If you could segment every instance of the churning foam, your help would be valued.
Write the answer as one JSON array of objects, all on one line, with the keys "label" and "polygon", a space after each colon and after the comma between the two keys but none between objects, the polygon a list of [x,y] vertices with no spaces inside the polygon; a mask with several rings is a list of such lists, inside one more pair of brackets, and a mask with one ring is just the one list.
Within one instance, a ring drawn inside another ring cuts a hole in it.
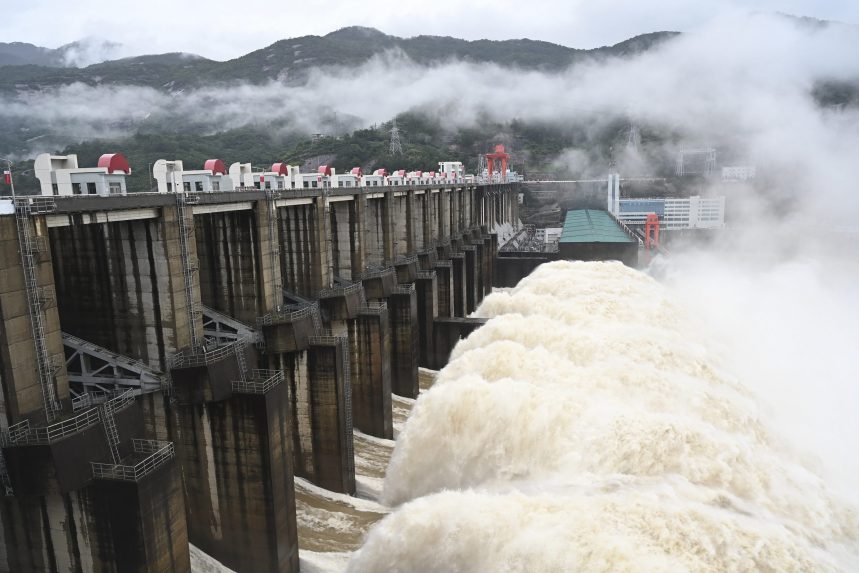
[{"label": "churning foam", "polygon": [[723,369],[712,347],[674,305],[666,289],[646,275],[616,263],[553,262],[540,267],[515,288],[490,294],[477,312],[490,321],[457,346],[433,387],[419,398],[398,439],[384,485],[383,503],[402,506],[374,527],[348,567],[351,572],[638,571],[854,571],[859,535],[857,513],[830,494],[824,481],[771,432],[753,392]]}]

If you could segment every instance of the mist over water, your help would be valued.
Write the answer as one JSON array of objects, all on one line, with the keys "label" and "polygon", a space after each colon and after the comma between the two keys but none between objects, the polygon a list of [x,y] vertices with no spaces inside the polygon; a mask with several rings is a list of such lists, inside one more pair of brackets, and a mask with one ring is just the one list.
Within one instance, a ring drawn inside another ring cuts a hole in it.
[{"label": "mist over water", "polygon": [[854,508],[836,495],[827,483],[826,463],[799,452],[779,429],[772,416],[773,403],[757,392],[773,386],[738,377],[722,352],[731,348],[695,316],[685,300],[647,275],[615,263],[554,262],[542,266],[513,289],[492,293],[477,312],[492,319],[458,346],[433,387],[418,400],[398,439],[385,481],[382,502],[400,507],[374,527],[348,567],[350,572],[427,571],[854,571],[859,563],[859,519]]}]

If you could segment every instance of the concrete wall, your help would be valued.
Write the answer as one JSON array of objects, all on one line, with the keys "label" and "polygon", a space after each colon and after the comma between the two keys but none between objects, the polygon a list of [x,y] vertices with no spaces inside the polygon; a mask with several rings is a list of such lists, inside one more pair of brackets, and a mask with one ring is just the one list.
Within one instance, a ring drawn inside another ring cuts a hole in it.
[{"label": "concrete wall", "polygon": [[[184,288],[181,253],[176,208],[163,208],[160,218],[50,228],[50,239],[61,325],[65,331],[118,353],[136,358],[159,370],[166,369],[168,357],[191,342],[189,321],[194,319],[202,332],[202,318],[189,316]],[[189,245],[192,260],[196,263],[196,243],[192,240]],[[198,304],[201,290],[197,287],[194,292]]]},{"label": "concrete wall", "polygon": [[320,196],[308,205],[298,205],[278,209],[279,223],[279,242],[281,246],[281,272],[284,288],[301,296],[312,298],[323,288],[332,286],[332,271],[328,214],[328,207]]},{"label": "concrete wall", "polygon": [[265,303],[261,288],[265,283],[261,276],[261,259],[257,242],[256,214],[250,210],[194,215],[196,247],[200,270],[199,277],[202,303],[246,323],[253,324],[257,316],[265,314]]},{"label": "concrete wall", "polygon": [[558,258],[569,260],[597,261],[604,260],[618,260],[631,267],[636,267],[638,258],[638,244],[633,242],[628,243],[561,243],[559,246]]},{"label": "concrete wall", "polygon": [[[366,194],[325,197],[310,191],[277,197],[251,191],[240,195],[244,205],[231,207],[234,193],[208,194],[188,207],[195,212],[187,253],[193,308],[203,302],[249,325],[281,304],[281,288],[313,300],[338,277],[353,280],[369,266],[391,267],[391,272],[361,277],[379,310],[370,313],[362,298],[327,294],[323,305],[328,326],[347,336],[323,336],[311,320],[311,334],[296,336],[270,325],[265,336],[285,344],[262,353],[262,365],[284,371],[284,382],[265,395],[235,394],[229,384],[234,369],[204,368],[202,378],[224,377],[217,388],[210,383],[175,403],[157,393],[142,397],[142,428],[120,430],[177,442],[177,461],[172,470],[133,489],[88,485],[62,492],[0,500],[0,570],[137,571],[160,570],[187,571],[187,557],[181,549],[187,537],[237,571],[296,571],[298,566],[292,481],[294,472],[329,490],[355,493],[353,426],[380,437],[392,436],[390,392],[417,397],[417,363],[440,368],[463,329],[453,318],[473,311],[491,287],[497,243],[489,232],[493,221],[513,222],[515,197],[464,186],[456,189],[384,190],[379,197]],[[35,218],[37,231],[51,246],[38,262],[39,284],[56,290],[57,307],[43,303],[50,353],[62,354],[60,329],[165,371],[174,353],[190,344],[192,329],[202,330],[202,318],[187,305],[176,199],[162,195],[59,202],[62,214]],[[28,335],[14,217],[0,217],[0,380],[7,423],[38,414],[41,398],[35,375],[34,347]],[[105,457],[100,447],[80,446],[81,456]],[[67,400],[67,384],[61,371],[56,380],[58,396]],[[111,526],[131,533],[132,544],[111,536]],[[418,255],[421,269],[418,273],[404,257]],[[119,507],[133,508],[118,523]],[[132,202],[136,210],[122,211]]]}]

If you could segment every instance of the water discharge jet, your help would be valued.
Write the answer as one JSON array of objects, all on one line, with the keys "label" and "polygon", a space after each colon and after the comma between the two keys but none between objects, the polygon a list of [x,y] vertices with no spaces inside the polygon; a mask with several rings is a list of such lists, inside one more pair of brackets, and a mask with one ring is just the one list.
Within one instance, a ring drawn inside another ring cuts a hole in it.
[{"label": "water discharge jet", "polygon": [[403,505],[369,532],[366,544],[353,558],[347,571],[723,571],[727,570],[850,571],[856,562],[859,521],[855,510],[832,494],[822,477],[796,456],[775,431],[752,388],[729,373],[707,339],[671,298],[671,292],[646,275],[617,264],[557,262],[544,265],[513,289],[492,293],[476,313],[491,320],[456,348],[433,388],[419,398],[398,440],[386,478],[383,501]]}]

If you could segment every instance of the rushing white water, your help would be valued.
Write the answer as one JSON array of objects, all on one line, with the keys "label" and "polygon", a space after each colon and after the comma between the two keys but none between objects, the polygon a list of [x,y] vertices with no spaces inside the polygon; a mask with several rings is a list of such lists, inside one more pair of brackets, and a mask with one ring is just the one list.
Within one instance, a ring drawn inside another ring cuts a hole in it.
[{"label": "rushing white water", "polygon": [[477,312],[492,319],[459,345],[433,387],[421,395],[397,439],[381,502],[401,506],[374,527],[347,567],[349,572],[640,571],[856,571],[859,524],[855,511],[832,495],[821,477],[773,433],[752,390],[724,370],[714,348],[672,302],[668,291],[648,276],[616,263],[553,262],[542,266],[513,289],[492,293]]}]

